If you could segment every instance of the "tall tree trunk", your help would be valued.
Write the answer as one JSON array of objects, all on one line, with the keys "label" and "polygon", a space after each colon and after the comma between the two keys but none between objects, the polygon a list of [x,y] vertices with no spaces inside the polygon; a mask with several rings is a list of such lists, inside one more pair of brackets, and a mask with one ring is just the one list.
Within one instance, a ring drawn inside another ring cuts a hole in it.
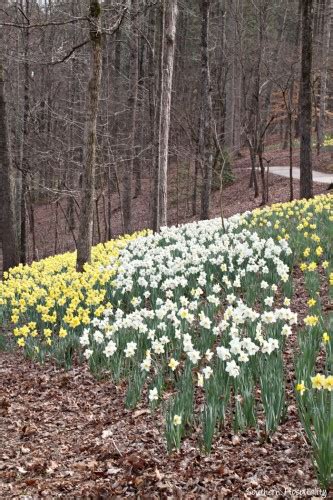
[{"label": "tall tree trunk", "polygon": [[290,197],[290,201],[293,201],[294,197],[293,186],[293,142],[292,125],[293,121],[292,112],[292,89],[290,89],[289,96],[288,122],[289,140],[289,175]]},{"label": "tall tree trunk", "polygon": [[235,0],[226,0],[226,35],[227,57],[226,91],[226,97],[225,134],[225,145],[228,151],[232,154],[234,143],[234,122],[235,100],[235,94],[236,90],[235,85],[235,80],[236,62],[234,53],[235,49]]},{"label": "tall tree trunk", "polygon": [[96,165],[97,119],[102,70],[102,48],[101,25],[101,8],[99,0],[90,0],[90,13],[89,17],[90,25],[90,36],[92,56],[92,60],[91,75],[88,88],[88,99],[86,129],[86,140],[82,186],[80,220],[77,251],[77,270],[81,272],[86,262],[90,262],[93,232],[93,219],[95,188],[95,175]]},{"label": "tall tree trunk", "polygon": [[313,9],[313,0],[303,0],[302,5],[302,58],[301,71],[300,94],[300,104],[301,108],[300,119],[300,194],[301,198],[311,198],[313,194],[312,163],[312,150],[311,143],[312,121],[312,94],[311,83],[312,61],[312,43]]},{"label": "tall tree trunk", "polygon": [[11,158],[9,151],[9,140],[7,122],[7,113],[4,89],[4,72],[2,64],[0,62],[0,239],[2,243],[3,261],[3,270],[5,271],[19,263],[19,254],[16,225],[15,208],[13,197],[13,174]]},{"label": "tall tree trunk", "polygon": [[[251,87],[249,111],[247,118],[247,130],[246,132],[251,161],[251,173],[249,186],[254,188],[255,193],[254,194],[256,199],[259,195],[259,190],[256,172],[257,155],[260,147],[262,147],[261,140],[261,109],[260,88],[262,73],[262,63],[264,52],[264,38],[267,16],[267,2],[259,9],[258,18],[259,27],[258,32],[257,52],[258,54],[254,71],[253,83]],[[261,173],[261,178],[263,183],[262,188],[263,196],[266,191],[265,180],[264,173]],[[259,166],[262,167],[262,162]]]},{"label": "tall tree trunk", "polygon": [[242,53],[242,46],[241,33],[242,29],[243,7],[243,2],[240,0],[235,1],[235,39],[234,62],[235,67],[234,70],[234,131],[233,138],[234,154],[239,156],[241,147],[241,117],[242,107],[241,103],[242,87],[242,70],[240,58],[240,54]]},{"label": "tall tree trunk", "polygon": [[[70,150],[68,165],[66,175],[67,173],[67,188],[71,191],[68,195],[67,201],[68,227],[69,232],[73,232],[75,228],[75,192],[77,181],[77,176],[76,161],[77,149],[76,132],[75,134],[77,114],[76,103],[79,96],[79,81],[78,77],[79,73],[79,65],[76,57],[74,55],[71,59],[71,76],[69,88],[71,104],[71,121],[69,137],[69,152]],[[71,13],[73,17],[77,15],[76,1],[72,0],[71,5]],[[76,25],[74,25],[73,42],[75,46],[78,43],[77,38],[77,32]]]},{"label": "tall tree trunk", "polygon": [[[298,0],[298,5],[297,22],[295,38],[295,49],[297,54],[299,54],[299,59],[301,55],[300,52],[302,24],[302,1],[304,0]],[[300,95],[299,93],[298,104],[297,115],[295,121],[295,138],[299,138],[300,134],[300,116],[301,110]],[[299,88],[299,92],[300,94],[300,90]]]},{"label": "tall tree trunk", "polygon": [[130,233],[132,229],[132,189],[133,171],[135,162],[136,150],[135,146],[136,134],[136,120],[138,95],[139,47],[139,40],[137,28],[135,26],[135,20],[137,15],[138,7],[137,0],[132,0],[131,5],[131,23],[130,60],[129,88],[128,103],[130,111],[130,136],[129,140],[130,158],[129,164],[126,168],[123,183],[123,207],[124,227],[125,233]]},{"label": "tall tree trunk", "polygon": [[331,22],[333,14],[333,0],[326,0],[326,7],[324,15],[324,26],[322,40],[322,50],[320,80],[319,114],[318,127],[318,154],[320,151],[320,147],[322,144],[324,139],[325,125],[325,120],[327,85],[328,60],[330,44],[331,30]]},{"label": "tall tree trunk", "polygon": [[201,93],[202,105],[201,109],[202,117],[201,125],[203,128],[202,138],[201,153],[201,157],[203,173],[203,180],[201,196],[201,212],[200,216],[201,220],[208,219],[209,217],[212,179],[212,102],[209,63],[209,51],[208,44],[210,4],[210,0],[201,0],[200,4],[201,12]]},{"label": "tall tree trunk", "polygon": [[23,105],[23,124],[22,128],[23,134],[21,145],[21,156],[20,161],[21,179],[20,202],[20,262],[26,265],[27,261],[28,244],[27,223],[27,201],[29,164],[27,152],[29,127],[28,122],[30,110],[30,79],[29,56],[30,34],[29,26],[30,12],[30,0],[23,1],[21,0],[21,12],[24,13],[24,20],[27,21],[27,28],[23,30],[23,46],[24,62],[23,66],[24,72],[23,95],[24,104]]},{"label": "tall tree trunk", "polygon": [[153,164],[153,187],[152,220],[152,225],[154,232],[159,231],[160,219],[160,194],[159,187],[160,183],[159,162],[159,118],[160,108],[159,101],[161,93],[162,70],[163,58],[163,37],[164,29],[163,8],[158,4],[155,10],[155,16],[152,15],[153,11],[151,8],[151,15],[149,25],[149,30],[153,39],[153,48],[150,52],[149,63],[149,108],[151,131],[151,137]]},{"label": "tall tree trunk", "polygon": [[280,66],[280,55],[285,27],[287,19],[289,8],[288,3],[285,7],[283,18],[283,22],[279,25],[278,32],[278,36],[276,44],[273,52],[271,61],[272,65],[271,71],[275,78],[270,78],[266,86],[261,119],[261,127],[260,134],[265,130],[270,119],[269,114],[270,114],[271,106],[272,94],[277,71]]},{"label": "tall tree trunk", "polygon": [[[141,126],[137,133],[137,142],[135,150],[135,163],[134,167],[135,181],[135,190],[134,197],[136,198],[142,194],[142,175],[143,163],[140,158],[140,144],[143,149],[145,142],[145,127]],[[144,68],[146,56],[145,45],[144,46],[145,41],[142,36],[141,38],[140,57],[139,61],[138,78],[138,89],[137,112],[138,117],[144,113],[143,105],[145,90],[144,82],[145,80],[145,70]]]},{"label": "tall tree trunk", "polygon": [[167,179],[168,161],[169,145],[170,125],[171,109],[172,87],[174,62],[176,27],[178,11],[177,0],[165,0],[164,5],[164,50],[162,72],[162,77],[160,107],[159,138],[159,177],[160,207],[157,208],[160,212],[160,221],[158,227],[167,225]]}]

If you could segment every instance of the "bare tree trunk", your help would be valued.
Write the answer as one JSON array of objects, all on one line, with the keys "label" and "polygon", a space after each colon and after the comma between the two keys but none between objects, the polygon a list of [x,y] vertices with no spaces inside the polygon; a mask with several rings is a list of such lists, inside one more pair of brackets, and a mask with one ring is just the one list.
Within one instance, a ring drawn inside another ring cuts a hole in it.
[{"label": "bare tree trunk", "polygon": [[92,67],[88,90],[88,103],[86,127],[86,140],[84,164],[82,183],[82,191],[80,221],[77,251],[77,271],[82,272],[85,263],[91,261],[91,251],[93,232],[93,219],[95,188],[96,152],[96,143],[97,119],[102,70],[102,65],[101,8],[99,0],[90,0],[90,13],[89,17],[90,25],[90,38],[92,49]]},{"label": "bare tree trunk", "polygon": [[235,50],[235,0],[226,0],[226,30],[227,60],[226,91],[226,102],[225,131],[225,145],[230,153],[233,151],[234,141],[234,128],[235,94],[236,89],[235,86],[235,69],[236,64],[234,52]]},{"label": "bare tree trunk", "polygon": [[159,186],[160,194],[160,223],[158,229],[162,226],[167,226],[167,178],[168,162],[169,144],[170,126],[171,108],[172,86],[174,62],[175,45],[176,27],[178,11],[177,0],[165,0],[164,7],[164,32],[163,36],[165,37],[164,48],[165,51],[163,59],[162,78],[160,106],[159,141],[159,178],[160,182]]},{"label": "bare tree trunk", "polygon": [[54,254],[57,254],[58,252],[58,241],[59,237],[58,226],[58,215],[59,201],[58,198],[56,202],[55,215],[55,228],[54,247]]},{"label": "bare tree trunk", "polygon": [[300,103],[301,107],[300,122],[300,194],[301,198],[311,198],[313,194],[312,163],[312,150],[311,143],[312,121],[312,94],[311,83],[312,61],[312,34],[313,12],[313,0],[303,0],[302,5],[302,60],[300,90]]},{"label": "bare tree trunk", "polygon": [[107,222],[107,240],[111,240],[112,236],[112,188],[111,190],[112,180],[111,167],[109,166],[107,170]]},{"label": "bare tree trunk", "polygon": [[132,229],[132,187],[133,173],[135,162],[136,150],[135,146],[136,134],[136,118],[137,110],[138,88],[138,73],[139,69],[138,64],[139,41],[138,34],[136,27],[134,26],[138,8],[137,0],[132,0],[131,5],[131,27],[132,29],[130,45],[130,67],[128,103],[130,111],[130,136],[129,140],[130,160],[128,166],[126,167],[123,182],[123,206],[124,228],[126,233],[130,233]]},{"label": "bare tree trunk", "polygon": [[210,0],[200,0],[201,16],[201,89],[202,109],[201,107],[202,119],[201,126],[203,127],[201,151],[201,157],[203,172],[203,181],[201,195],[201,212],[200,216],[201,220],[208,219],[209,217],[211,192],[212,178],[212,105],[211,89],[209,65],[209,50],[208,46],[209,34],[209,24]]},{"label": "bare tree trunk", "polygon": [[30,33],[29,29],[30,7],[30,0],[26,0],[24,6],[21,0],[21,11],[24,15],[25,20],[28,20],[27,28],[23,30],[23,35],[24,45],[23,49],[24,53],[24,98],[23,121],[23,137],[22,141],[20,166],[21,172],[21,186],[20,209],[20,263],[27,264],[28,240],[28,236],[26,224],[27,206],[28,180],[29,164],[27,154],[28,132],[29,132],[28,123],[30,108],[30,81],[29,56],[29,47]]},{"label": "bare tree trunk", "polygon": [[[300,51],[301,38],[302,22],[302,1],[304,0],[298,0],[298,9],[297,20],[298,18],[295,40],[295,49],[300,58],[299,50]],[[298,104],[297,115],[295,121],[295,138],[298,138],[300,135],[300,115],[301,109],[300,94],[298,100]]]},{"label": "bare tree trunk", "polygon": [[251,164],[251,170],[249,187],[251,188],[254,187],[254,195],[256,199],[259,195],[259,189],[257,177],[256,166],[256,149],[251,143],[248,138],[248,141],[247,139],[250,154]]},{"label": "bare tree trunk", "polygon": [[262,200],[261,205],[263,206],[267,203],[268,199],[268,175],[266,179],[265,174],[265,169],[263,161],[263,144],[262,140],[259,140],[259,144],[257,154],[258,152],[258,156],[260,171],[262,187]]},{"label": "bare tree trunk", "polygon": [[36,241],[35,222],[34,201],[30,191],[28,192],[29,200],[29,223],[32,242],[32,258],[34,261],[38,259],[38,250],[36,246]]},{"label": "bare tree trunk", "polygon": [[289,172],[290,194],[290,201],[293,201],[294,196],[293,189],[293,139],[292,126],[293,122],[292,115],[292,89],[290,89],[289,95],[290,103],[289,101],[288,118],[289,140]]},{"label": "bare tree trunk", "polygon": [[26,214],[27,210],[26,209],[27,203],[27,199],[26,201],[28,189],[27,172],[25,166],[21,173],[21,180],[20,213],[20,262],[26,265],[27,261],[27,233]]},{"label": "bare tree trunk", "polygon": [[[249,149],[252,167],[251,171],[249,187],[254,187],[255,192],[254,195],[256,199],[259,195],[259,190],[256,172],[256,165],[258,150],[262,147],[261,112],[260,85],[262,70],[263,47],[264,37],[265,23],[267,12],[267,8],[265,9],[260,8],[258,14],[259,18],[258,41],[258,55],[254,72],[254,76],[250,98],[250,107],[247,120],[247,142]],[[265,176],[261,174],[263,192],[265,192]]]},{"label": "bare tree trunk", "polygon": [[327,87],[328,60],[330,44],[331,30],[331,22],[333,14],[333,0],[327,0],[326,12],[324,12],[324,27],[322,41],[322,57],[320,79],[320,92],[318,130],[318,155],[320,152],[320,148],[324,140],[325,122],[326,101]]},{"label": "bare tree trunk", "polygon": [[[69,221],[68,230],[71,232],[75,230],[75,191],[77,180],[77,175],[75,161],[77,146],[75,139],[75,121],[77,118],[76,102],[79,95],[78,79],[79,67],[76,57],[75,56],[71,58],[71,78],[70,82],[71,102],[71,123],[69,139],[70,153],[67,176],[67,183],[68,187],[71,192],[68,195],[67,205],[68,221]],[[76,5],[76,1],[72,0],[71,9],[73,17],[77,14]],[[73,43],[76,45],[78,43],[76,25],[74,25]]]},{"label": "bare tree trunk", "polygon": [[[192,203],[192,216],[195,216],[197,213],[197,202],[198,184],[198,180],[200,156],[200,145],[202,141],[198,138],[198,142],[196,148],[196,154],[194,162],[194,177],[193,182]],[[199,135],[201,126],[199,124]]]},{"label": "bare tree trunk", "polygon": [[241,117],[242,107],[241,103],[242,99],[241,97],[242,93],[242,71],[240,58],[239,54],[242,54],[242,46],[241,33],[242,27],[243,7],[243,3],[241,0],[237,0],[236,4],[235,21],[235,31],[236,29],[235,38],[234,63],[235,67],[234,72],[234,135],[233,139],[234,145],[234,153],[236,156],[240,156],[241,142]]},{"label": "bare tree trunk", "polygon": [[[159,147],[160,108],[160,103],[163,72],[164,34],[164,24],[163,7],[158,5],[156,12],[154,35],[154,44],[149,63],[149,71],[151,79],[151,83],[149,91],[149,97],[151,124],[151,136],[153,148],[153,166],[154,170],[153,179],[154,183],[153,190],[153,215],[152,219],[153,231],[158,232],[160,225],[160,192]],[[154,19],[151,19],[150,26],[151,30],[154,23]],[[157,58],[155,54],[159,54]]]},{"label": "bare tree trunk", "polygon": [[[284,13],[283,20],[278,30],[278,37],[272,56],[272,73],[275,74],[277,70],[280,66],[280,55],[282,44],[288,13],[289,7],[287,3]],[[272,94],[274,86],[274,79],[270,78],[266,86],[261,121],[261,127],[260,134],[266,127],[267,129],[267,124],[270,119],[269,116],[271,105]]]},{"label": "bare tree trunk", "polygon": [[[137,132],[137,138],[138,144],[136,145],[135,162],[134,168],[135,178],[135,190],[134,197],[136,198],[142,194],[142,171],[143,165],[139,155],[140,145],[143,147],[145,140],[145,127],[141,126]],[[141,37],[140,59],[139,63],[138,76],[138,90],[139,94],[137,103],[137,116],[142,115],[143,111],[143,102],[145,90],[144,82],[145,80],[144,64],[145,60],[145,48],[144,41]]]},{"label": "bare tree trunk", "polygon": [[290,123],[289,116],[289,112],[291,112],[291,124],[293,127],[293,106],[295,87],[295,77],[294,72],[295,74],[294,66],[292,66],[291,72],[290,85],[288,93],[288,102],[286,99],[284,95],[284,100],[287,112],[287,116],[285,133],[283,146],[283,150],[286,150],[288,147],[290,136],[290,132],[289,127]]},{"label": "bare tree trunk", "polygon": [[13,198],[13,177],[12,164],[9,149],[9,140],[7,122],[7,112],[4,91],[4,72],[2,64],[0,62],[0,240],[2,241],[3,263],[3,270],[5,271],[19,263],[19,253],[16,227],[15,206]]}]

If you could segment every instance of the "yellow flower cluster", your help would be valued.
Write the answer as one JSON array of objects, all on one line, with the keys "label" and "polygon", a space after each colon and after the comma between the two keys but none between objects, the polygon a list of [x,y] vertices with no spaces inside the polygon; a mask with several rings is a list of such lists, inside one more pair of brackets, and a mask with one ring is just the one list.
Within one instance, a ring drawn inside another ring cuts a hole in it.
[{"label": "yellow flower cluster", "polygon": [[[78,327],[88,325],[93,317],[99,317],[106,308],[112,305],[108,303],[112,280],[117,268],[117,259],[119,252],[129,241],[139,236],[147,234],[147,230],[127,236],[93,247],[91,264],[86,264],[84,273],[79,273],[75,271],[76,257],[76,252],[53,256],[26,266],[20,265],[12,269],[8,273],[4,273],[4,281],[0,283],[0,311],[14,326],[13,332],[19,346],[25,346],[27,337],[37,337],[50,346],[52,342],[52,337],[65,338],[69,332]],[[106,270],[106,268],[111,262],[112,270]]]},{"label": "yellow flower cluster", "polygon": [[[243,224],[255,228],[258,232],[263,232],[279,240],[285,239],[290,241],[293,250],[294,262],[298,263],[300,270],[304,272],[317,273],[320,268],[325,270],[329,268],[330,264],[329,259],[332,235],[333,231],[333,194],[321,194],[309,200],[295,200],[291,202],[274,204],[270,207],[259,208],[253,211],[250,217],[244,216],[243,220]],[[331,272],[329,279],[330,285],[333,286],[333,273]]]},{"label": "yellow flower cluster", "polygon": [[[325,389],[331,392],[333,389],[333,375],[326,376],[322,374],[317,373],[314,377],[311,377],[312,388],[318,390]],[[305,385],[303,379],[300,383],[296,384],[296,391],[300,393],[302,396],[307,389]]]},{"label": "yellow flower cluster", "polygon": [[327,215],[330,221],[333,221],[333,194],[323,194],[315,197],[309,200],[303,199],[285,203],[278,203],[271,206],[256,209],[252,212],[249,225],[253,227],[270,227],[279,233],[280,238],[289,238],[291,230],[294,237],[296,237],[295,230],[297,227],[297,233],[310,242],[318,243],[313,250],[308,244],[304,249],[304,256],[308,257],[313,252],[318,256],[322,255],[323,249],[320,244],[320,236],[315,231],[319,229],[315,220],[317,214],[323,214]]},{"label": "yellow flower cluster", "polygon": [[323,389],[327,389],[325,390],[332,391],[333,389],[333,377],[332,375],[326,376],[318,373],[313,377],[311,377],[312,387],[312,388],[320,390]]},{"label": "yellow flower cluster", "polygon": [[311,315],[304,317],[304,324],[308,326],[315,326],[317,325],[319,320],[318,316]]},{"label": "yellow flower cluster", "polygon": [[323,142],[323,146],[327,147],[328,146],[333,146],[333,137],[327,136],[326,135]]}]

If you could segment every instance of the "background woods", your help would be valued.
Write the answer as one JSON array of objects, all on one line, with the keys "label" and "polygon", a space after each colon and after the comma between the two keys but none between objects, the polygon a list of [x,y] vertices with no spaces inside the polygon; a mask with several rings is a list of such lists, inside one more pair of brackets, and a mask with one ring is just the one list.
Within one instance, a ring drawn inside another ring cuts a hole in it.
[{"label": "background woods", "polygon": [[[333,103],[331,34],[333,5],[332,0],[279,0],[120,0],[18,0],[1,0],[0,21],[0,235],[2,242],[3,268],[72,248],[78,248],[78,270],[90,257],[90,243],[109,240],[113,235],[147,227],[157,230],[159,226],[182,221],[199,213],[202,219],[209,217],[211,194],[232,180],[233,162],[249,153],[250,166],[243,180],[263,204],[268,201],[267,148],[277,144],[289,151],[292,172],[294,146],[301,145],[301,195],[312,196],[311,145],[316,144],[315,155],[320,154],[326,133],[330,132]],[[36,222],[41,216],[48,221],[47,231],[38,232]]]}]

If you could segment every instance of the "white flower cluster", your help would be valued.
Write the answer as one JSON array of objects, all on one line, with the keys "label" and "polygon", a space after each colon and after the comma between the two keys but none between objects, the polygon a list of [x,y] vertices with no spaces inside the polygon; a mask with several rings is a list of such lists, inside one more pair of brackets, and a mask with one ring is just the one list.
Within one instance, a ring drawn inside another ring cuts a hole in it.
[{"label": "white flower cluster", "polygon": [[[199,386],[212,376],[216,357],[225,363],[225,371],[232,377],[238,377],[242,365],[259,353],[269,355],[281,347],[280,342],[291,333],[291,327],[298,319],[287,307],[274,308],[278,284],[289,280],[289,268],[284,261],[291,251],[285,239],[276,244],[272,238],[266,240],[242,227],[243,216],[234,216],[227,221],[227,232],[222,232],[220,219],[192,223],[179,227],[164,228],[161,233],[139,238],[129,243],[120,253],[118,273],[114,282],[114,310],[108,309],[102,318],[95,318],[92,322],[91,329],[84,332],[80,340],[81,344],[87,348],[85,354],[88,359],[95,350],[101,349],[106,358],[111,358],[118,349],[124,358],[129,358],[138,363],[142,371],[148,373],[153,369],[153,359],[168,360],[170,369],[174,371],[182,361],[188,360],[193,365],[201,365],[198,381]],[[252,305],[247,305],[244,292],[252,293],[254,297]],[[158,398],[157,390],[150,390],[149,400]]]}]

